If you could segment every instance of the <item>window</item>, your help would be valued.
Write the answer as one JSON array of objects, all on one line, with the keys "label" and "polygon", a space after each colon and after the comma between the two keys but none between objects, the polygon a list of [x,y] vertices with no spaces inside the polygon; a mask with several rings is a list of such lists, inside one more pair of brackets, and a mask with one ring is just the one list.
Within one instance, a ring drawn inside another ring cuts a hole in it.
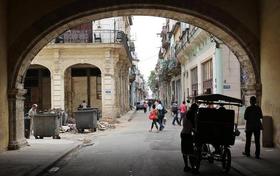
[{"label": "window", "polygon": [[210,94],[212,93],[213,81],[213,68],[212,59],[209,60],[202,64],[203,70],[202,69],[203,73],[203,93],[206,94]]},{"label": "window", "polygon": [[191,72],[191,82],[192,86],[191,88],[192,92],[192,96],[196,96],[198,91],[198,74],[197,67],[196,67],[192,69]]},{"label": "window", "polygon": [[213,78],[213,68],[212,59],[209,60],[204,63],[203,64],[203,81],[209,80]]},{"label": "window", "polygon": [[101,76],[97,76],[96,79],[96,91],[97,99],[102,99],[102,83]]}]

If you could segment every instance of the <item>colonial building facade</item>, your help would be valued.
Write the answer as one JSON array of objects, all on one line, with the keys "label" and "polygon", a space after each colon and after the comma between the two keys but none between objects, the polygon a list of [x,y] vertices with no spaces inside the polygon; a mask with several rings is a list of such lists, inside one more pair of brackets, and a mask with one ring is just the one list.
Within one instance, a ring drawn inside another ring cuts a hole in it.
[{"label": "colonial building facade", "polygon": [[[33,103],[37,103],[40,110],[55,108],[59,108],[65,110],[71,114],[74,112],[84,99],[89,106],[97,108],[102,112],[102,118],[115,118],[128,111],[130,107],[129,98],[129,70],[132,65],[131,44],[129,40],[130,28],[133,20],[129,17],[115,17],[87,23],[67,31],[61,35],[42,49],[32,62],[30,68],[27,72],[25,87],[28,91],[25,105],[27,108]],[[37,81],[34,77],[34,73],[37,73]]]},{"label": "colonial building facade", "polygon": [[209,33],[197,27],[184,23],[169,19],[167,19],[165,24],[162,29],[161,35],[162,39],[162,46],[159,52],[159,60],[156,69],[159,79],[159,97],[165,104],[170,105],[174,101],[182,102],[183,101],[202,94],[218,93],[238,98],[241,98],[241,72],[240,65],[236,57],[224,43]]},{"label": "colonial building facade", "polygon": [[207,32],[199,28],[189,25],[185,25],[185,27],[179,41],[177,42],[176,49],[176,55],[181,64],[182,94],[185,100],[195,96],[202,94],[206,94],[217,93],[226,95],[238,98],[241,98],[241,94],[240,65],[235,55],[231,52],[229,48],[218,39]]}]

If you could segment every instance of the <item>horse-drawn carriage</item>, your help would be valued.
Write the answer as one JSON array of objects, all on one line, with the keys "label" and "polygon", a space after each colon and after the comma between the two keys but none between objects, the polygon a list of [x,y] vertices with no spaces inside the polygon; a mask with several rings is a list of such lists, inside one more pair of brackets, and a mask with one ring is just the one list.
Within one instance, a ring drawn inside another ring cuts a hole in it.
[{"label": "horse-drawn carriage", "polygon": [[[222,167],[224,172],[228,172],[231,167],[231,157],[230,146],[235,144],[235,137],[239,135],[239,132],[237,128],[238,120],[239,109],[242,105],[242,100],[218,94],[211,94],[209,95],[203,95],[195,97],[195,101],[199,104],[203,104],[207,106],[211,106],[215,104],[219,106],[219,108],[213,108],[207,107],[203,108],[199,108],[197,113],[194,136],[194,159],[193,164],[195,169],[199,170],[201,160],[205,159],[212,163],[215,161],[222,161]],[[230,107],[237,106],[238,111],[236,121],[235,120],[235,111],[232,109],[225,109],[224,107],[225,105]]]}]

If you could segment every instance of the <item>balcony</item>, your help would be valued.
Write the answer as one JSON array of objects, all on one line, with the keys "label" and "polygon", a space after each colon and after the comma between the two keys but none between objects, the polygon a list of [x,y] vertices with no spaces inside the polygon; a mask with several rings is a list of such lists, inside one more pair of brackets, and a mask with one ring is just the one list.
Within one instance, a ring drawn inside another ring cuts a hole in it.
[{"label": "balcony", "polygon": [[192,97],[193,97],[197,96],[198,88],[198,83],[193,83],[192,86]]},{"label": "balcony", "polygon": [[132,62],[131,47],[129,47],[129,41],[126,34],[122,31],[114,30],[95,30],[91,32],[85,30],[83,31],[73,30],[69,30],[61,35],[55,39],[55,43],[57,44],[70,43],[90,43],[99,44],[97,43],[104,44],[122,44],[124,47],[126,51],[131,62]]},{"label": "balcony", "polygon": [[203,83],[203,87],[204,93],[210,94],[211,92],[212,94],[213,84],[213,79],[211,78],[212,79],[204,80]]},{"label": "balcony", "polygon": [[190,41],[194,36],[198,30],[200,28],[196,27],[192,27],[194,28],[186,28],[183,32],[181,38],[180,36],[180,40],[176,45],[175,50],[176,50],[175,52],[176,56],[179,54],[184,47],[190,44]]}]

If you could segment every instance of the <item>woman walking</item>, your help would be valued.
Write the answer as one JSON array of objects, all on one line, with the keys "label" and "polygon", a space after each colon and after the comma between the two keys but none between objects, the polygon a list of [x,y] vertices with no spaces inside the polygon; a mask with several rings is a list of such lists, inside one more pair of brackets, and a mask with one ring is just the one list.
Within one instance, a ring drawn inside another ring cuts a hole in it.
[{"label": "woman walking", "polygon": [[148,131],[152,132],[153,127],[155,126],[157,130],[158,133],[159,130],[157,124],[158,111],[157,110],[155,105],[152,105],[152,110],[151,110],[149,115],[149,119],[152,120],[151,129]]}]

